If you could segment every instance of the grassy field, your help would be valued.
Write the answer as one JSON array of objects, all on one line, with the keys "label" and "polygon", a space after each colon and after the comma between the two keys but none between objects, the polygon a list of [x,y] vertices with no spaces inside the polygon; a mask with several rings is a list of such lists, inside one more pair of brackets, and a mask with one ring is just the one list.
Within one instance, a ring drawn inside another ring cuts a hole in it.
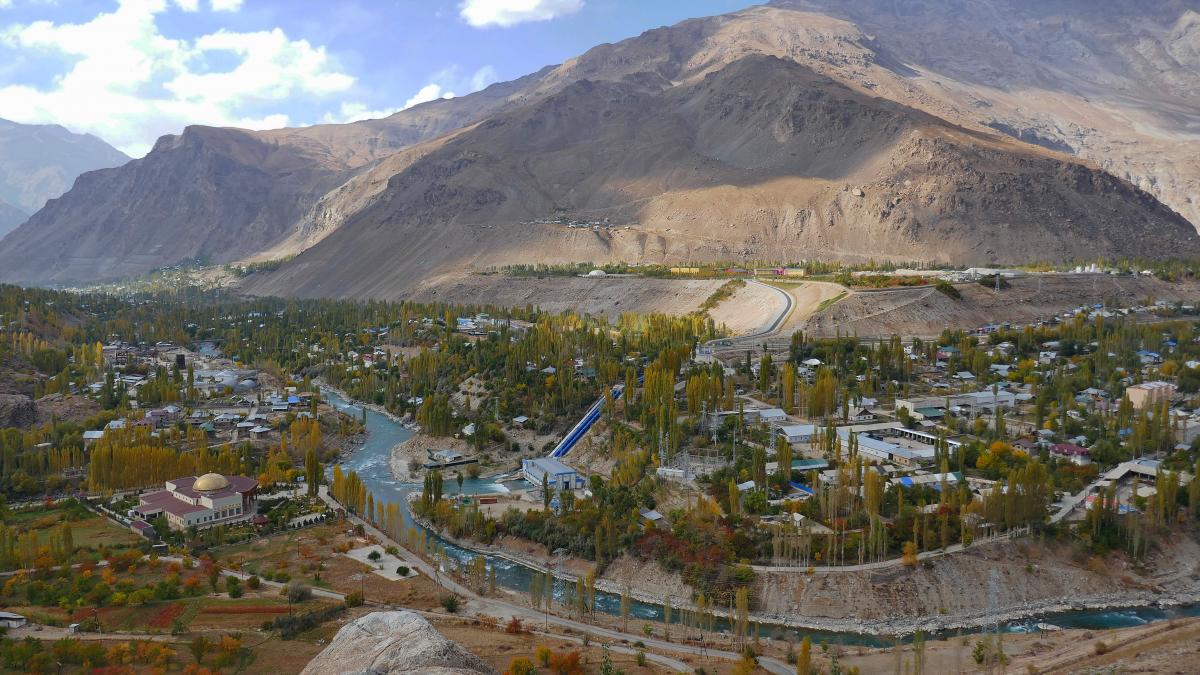
[{"label": "grassy field", "polygon": [[70,524],[75,545],[87,549],[93,549],[105,546],[116,548],[136,546],[143,540],[127,528],[121,526],[80,506],[70,507],[61,505],[45,508],[12,511],[4,521],[7,526],[23,532],[34,531],[38,533],[40,542],[45,542],[54,528],[65,523]]}]

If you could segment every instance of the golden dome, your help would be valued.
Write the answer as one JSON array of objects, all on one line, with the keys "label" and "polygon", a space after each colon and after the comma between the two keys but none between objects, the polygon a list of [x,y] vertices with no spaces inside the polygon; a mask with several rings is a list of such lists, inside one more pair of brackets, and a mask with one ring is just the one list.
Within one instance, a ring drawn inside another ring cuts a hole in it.
[{"label": "golden dome", "polygon": [[208,473],[198,478],[194,485],[194,489],[198,491],[214,491],[229,487],[229,480],[222,475],[215,473]]}]

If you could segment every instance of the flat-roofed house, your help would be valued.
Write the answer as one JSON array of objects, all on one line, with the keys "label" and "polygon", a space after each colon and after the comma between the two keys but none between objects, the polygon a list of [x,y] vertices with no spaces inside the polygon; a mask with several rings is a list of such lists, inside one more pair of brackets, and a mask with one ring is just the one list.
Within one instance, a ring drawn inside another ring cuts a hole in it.
[{"label": "flat-roofed house", "polygon": [[522,477],[532,485],[540,487],[544,477],[549,487],[558,491],[565,490],[569,491],[585,487],[583,478],[572,468],[555,458],[543,457],[544,458],[526,459],[522,460]]},{"label": "flat-roofed house", "polygon": [[1142,409],[1173,397],[1176,391],[1175,385],[1161,381],[1153,381],[1126,387],[1125,395],[1136,409]]}]

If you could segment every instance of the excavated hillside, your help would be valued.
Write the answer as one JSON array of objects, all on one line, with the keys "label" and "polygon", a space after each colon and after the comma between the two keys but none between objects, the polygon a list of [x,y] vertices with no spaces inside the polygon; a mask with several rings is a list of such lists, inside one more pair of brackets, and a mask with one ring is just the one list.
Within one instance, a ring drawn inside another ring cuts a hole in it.
[{"label": "excavated hillside", "polygon": [[[983,263],[1128,255],[1151,257],[1197,251],[1197,235],[1185,220],[1130,184],[1050,151],[952,125],[929,114],[851,89],[790,60],[752,54],[681,86],[654,72],[630,76],[618,82],[581,80],[535,102],[497,115],[450,138],[413,148],[363,209],[278,272],[252,280],[247,287],[253,293],[396,297],[441,271],[510,263],[588,260],[770,259],[829,258]],[[584,229],[529,222],[551,214],[606,223]]]}]

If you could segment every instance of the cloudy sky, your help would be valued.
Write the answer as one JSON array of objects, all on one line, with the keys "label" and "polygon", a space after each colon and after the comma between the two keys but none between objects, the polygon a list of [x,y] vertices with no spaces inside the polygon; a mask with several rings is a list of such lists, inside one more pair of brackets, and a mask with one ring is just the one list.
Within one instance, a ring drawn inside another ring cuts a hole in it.
[{"label": "cloudy sky", "polygon": [[186,124],[230,125],[258,129],[379,117],[433,98],[463,94],[558,63],[599,43],[615,41],[693,16],[721,13],[754,3],[747,0],[0,0],[0,117],[23,123],[58,123],[74,131],[94,133],[134,157],[146,153],[159,135],[178,132]]}]

